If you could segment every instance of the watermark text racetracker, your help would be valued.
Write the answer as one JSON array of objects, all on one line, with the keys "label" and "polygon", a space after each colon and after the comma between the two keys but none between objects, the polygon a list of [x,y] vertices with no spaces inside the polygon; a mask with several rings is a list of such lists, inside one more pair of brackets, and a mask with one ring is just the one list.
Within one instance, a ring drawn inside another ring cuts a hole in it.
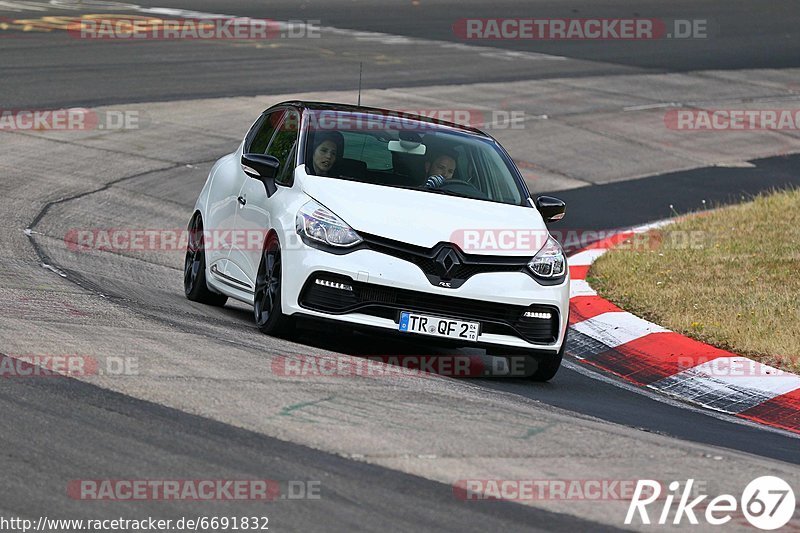
[{"label": "watermark text racetracker", "polygon": [[71,36],[82,39],[120,40],[125,41],[158,40],[257,40],[299,38],[320,38],[320,20],[308,21],[293,21],[285,22],[266,19],[238,18],[168,19],[142,17],[114,18],[103,17],[95,19],[81,19],[79,23],[70,27],[68,31]]},{"label": "watermark text racetracker", "polygon": [[740,378],[791,378],[793,374],[778,368],[782,366],[790,365],[793,359],[788,356],[781,356],[777,355],[764,358],[760,361],[755,361],[745,357],[735,356],[720,356],[713,354],[702,356],[689,356],[677,355],[676,360],[678,372],[688,371],[695,376],[704,376],[723,379]]},{"label": "watermark text racetracker", "polygon": [[147,113],[141,110],[96,110],[84,108],[69,108],[67,109],[0,109],[0,131],[62,131],[69,132],[99,130],[117,131],[122,130],[137,130],[149,124],[149,117]]},{"label": "watermark text racetracker", "polygon": [[[65,233],[64,241],[68,250],[75,252],[103,251],[120,253],[127,252],[185,252],[189,243],[190,230],[184,229],[109,228],[72,228]],[[203,249],[207,251],[226,251],[233,247],[243,250],[261,251],[267,230],[225,230],[205,229],[202,233],[202,239],[195,237],[192,242],[203,242]],[[299,237],[295,240],[295,246],[299,246]]]},{"label": "watermark text racetracker", "polygon": [[42,32],[65,31],[74,38],[86,40],[111,40],[131,42],[146,40],[251,40],[321,38],[321,20],[302,20],[296,19],[284,21],[243,17],[211,16],[166,19],[155,16],[103,14],[86,14],[78,16],[48,16],[24,19],[0,18],[0,30],[23,32]]},{"label": "watermark text racetracker", "polygon": [[457,38],[468,40],[644,40],[667,39],[703,39],[709,37],[709,19],[612,18],[462,18],[453,23],[453,32]]},{"label": "watermark text racetracker", "polygon": [[271,366],[273,374],[281,378],[294,379],[310,379],[334,377],[347,378],[375,378],[398,379],[413,377],[438,377],[463,378],[486,377],[528,377],[536,371],[535,364],[529,357],[510,355],[499,357],[487,357],[467,355],[443,355],[370,355],[365,357],[296,355],[274,357]]},{"label": "watermark text racetracker", "polygon": [[668,129],[682,131],[743,131],[800,130],[800,109],[785,109],[673,109],[666,112],[664,116],[664,123]]},{"label": "watermark text racetracker", "polygon": [[[560,242],[565,249],[575,249],[588,246],[595,242],[618,234],[619,230],[602,231],[577,229],[545,230],[518,228],[465,228],[456,230],[451,235],[449,241],[456,245],[465,253],[480,253],[487,254],[512,252],[520,255],[533,254],[541,250],[551,236]],[[64,241],[68,250],[75,252],[108,251],[120,253],[133,252],[183,252],[187,249],[190,233],[188,229],[148,228],[71,228],[65,234]],[[664,247],[672,249],[701,249],[710,244],[712,237],[708,232],[696,231],[671,230],[667,228],[634,235],[616,245],[617,249],[631,251],[655,250]],[[205,251],[226,251],[232,248],[248,251],[261,251],[267,230],[223,229],[209,229],[202,230],[202,238],[192,238],[193,243],[202,242]],[[302,249],[304,245],[295,232],[288,231],[281,239],[284,250]]]},{"label": "watermark text racetracker", "polygon": [[[570,250],[584,248],[595,242],[619,235],[620,230],[555,229],[541,230],[509,228],[484,229],[478,228],[466,228],[454,231],[451,235],[450,241],[459,246],[465,253],[496,253],[513,252],[521,255],[538,252],[546,243],[550,236],[559,241],[564,248]],[[667,229],[656,229],[646,233],[637,233],[615,245],[615,249],[633,252],[655,250],[663,247],[671,249],[701,249],[708,245],[711,237],[707,232],[696,230],[691,231]]]},{"label": "watermark text racetracker", "polygon": [[232,479],[75,479],[67,483],[67,495],[70,499],[86,501],[115,501],[119,502],[138,501],[238,501],[242,502],[288,500],[321,500],[321,481],[317,480]]},{"label": "watermark text racetracker", "polygon": [[137,357],[120,356],[97,357],[93,356],[73,354],[9,354],[0,356],[0,379],[19,378],[83,377],[92,376],[134,376],[139,374],[139,361]]},{"label": "watermark text racetracker", "polygon": [[[412,108],[381,112],[376,110],[367,115],[348,113],[332,110],[321,110],[307,115],[307,128],[311,131],[356,131],[394,129],[404,131],[423,131],[437,128],[437,122],[449,122],[487,130],[524,129],[526,120],[534,117],[527,115],[522,109],[483,109],[461,107],[457,108]],[[286,127],[297,130],[301,125],[296,121],[286,123]],[[418,121],[418,117],[431,119],[431,123]],[[275,116],[274,120],[279,120],[281,116]]]},{"label": "watermark text racetracker", "polygon": [[[511,501],[537,501],[557,500],[580,501],[628,501],[634,496],[638,480],[634,479],[462,479],[453,484],[453,494],[458,499],[468,501],[502,500]],[[655,494],[655,489],[650,488],[648,495]]]}]

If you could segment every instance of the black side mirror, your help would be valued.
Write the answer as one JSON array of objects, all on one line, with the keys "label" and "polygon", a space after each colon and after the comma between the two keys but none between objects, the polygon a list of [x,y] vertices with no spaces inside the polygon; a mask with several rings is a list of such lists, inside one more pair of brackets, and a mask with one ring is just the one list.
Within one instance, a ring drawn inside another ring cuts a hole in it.
[{"label": "black side mirror", "polygon": [[546,196],[539,196],[535,201],[535,206],[542,216],[545,222],[553,222],[563,219],[566,210],[566,206],[565,202],[557,198]]},{"label": "black side mirror", "polygon": [[275,177],[277,176],[280,165],[279,161],[275,156],[247,153],[242,155],[241,162],[242,169],[247,176],[260,181],[264,184],[268,198],[276,192]]}]

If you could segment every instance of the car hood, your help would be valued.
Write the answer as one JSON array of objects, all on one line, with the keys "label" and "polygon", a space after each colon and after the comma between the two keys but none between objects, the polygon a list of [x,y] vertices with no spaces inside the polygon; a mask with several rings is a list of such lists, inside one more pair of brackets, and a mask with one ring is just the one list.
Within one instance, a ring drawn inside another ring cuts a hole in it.
[{"label": "car hood", "polygon": [[468,253],[484,255],[517,256],[532,256],[544,245],[548,232],[541,216],[535,208],[511,205],[338,179],[313,176],[305,174],[302,181],[302,188],[305,193],[332,211],[358,232],[369,234],[429,248],[441,242],[453,242]]}]

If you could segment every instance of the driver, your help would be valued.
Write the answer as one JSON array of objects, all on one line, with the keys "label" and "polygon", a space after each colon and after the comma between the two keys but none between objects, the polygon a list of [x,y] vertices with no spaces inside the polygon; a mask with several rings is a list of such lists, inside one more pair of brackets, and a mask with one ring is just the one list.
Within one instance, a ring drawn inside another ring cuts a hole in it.
[{"label": "driver", "polygon": [[448,180],[452,179],[456,169],[457,161],[457,156],[454,152],[447,150],[440,150],[438,151],[431,151],[425,162],[425,172],[428,177],[424,186],[431,189],[440,187]]}]

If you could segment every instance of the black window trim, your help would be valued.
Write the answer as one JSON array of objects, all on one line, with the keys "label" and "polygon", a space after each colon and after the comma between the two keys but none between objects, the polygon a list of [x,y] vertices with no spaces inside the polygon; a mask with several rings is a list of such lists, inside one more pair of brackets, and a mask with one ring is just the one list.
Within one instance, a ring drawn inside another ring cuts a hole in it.
[{"label": "black window trim", "polygon": [[[302,127],[298,127],[301,123],[303,115],[298,109],[293,106],[282,106],[270,109],[264,112],[263,115],[279,110],[285,111],[280,123],[276,128],[267,146],[266,153],[268,153],[276,136],[280,132],[290,113],[295,112],[297,116],[298,131],[296,133],[296,137],[291,149],[287,158],[287,163],[293,160],[291,167],[290,176],[287,183],[281,183],[276,178],[275,183],[283,187],[290,188],[294,186],[294,171],[298,165],[298,151],[297,149],[302,131]],[[283,171],[279,168],[278,170],[279,174]]]},{"label": "black window trim", "polygon": [[263,112],[253,125],[245,138],[245,142],[243,148],[243,153],[249,153],[252,144],[255,136],[262,126],[267,116],[277,112],[282,112],[284,113],[279,124],[275,129],[266,146],[266,150],[268,150],[275,136],[286,119],[285,114],[292,106],[281,105],[268,109]]}]

